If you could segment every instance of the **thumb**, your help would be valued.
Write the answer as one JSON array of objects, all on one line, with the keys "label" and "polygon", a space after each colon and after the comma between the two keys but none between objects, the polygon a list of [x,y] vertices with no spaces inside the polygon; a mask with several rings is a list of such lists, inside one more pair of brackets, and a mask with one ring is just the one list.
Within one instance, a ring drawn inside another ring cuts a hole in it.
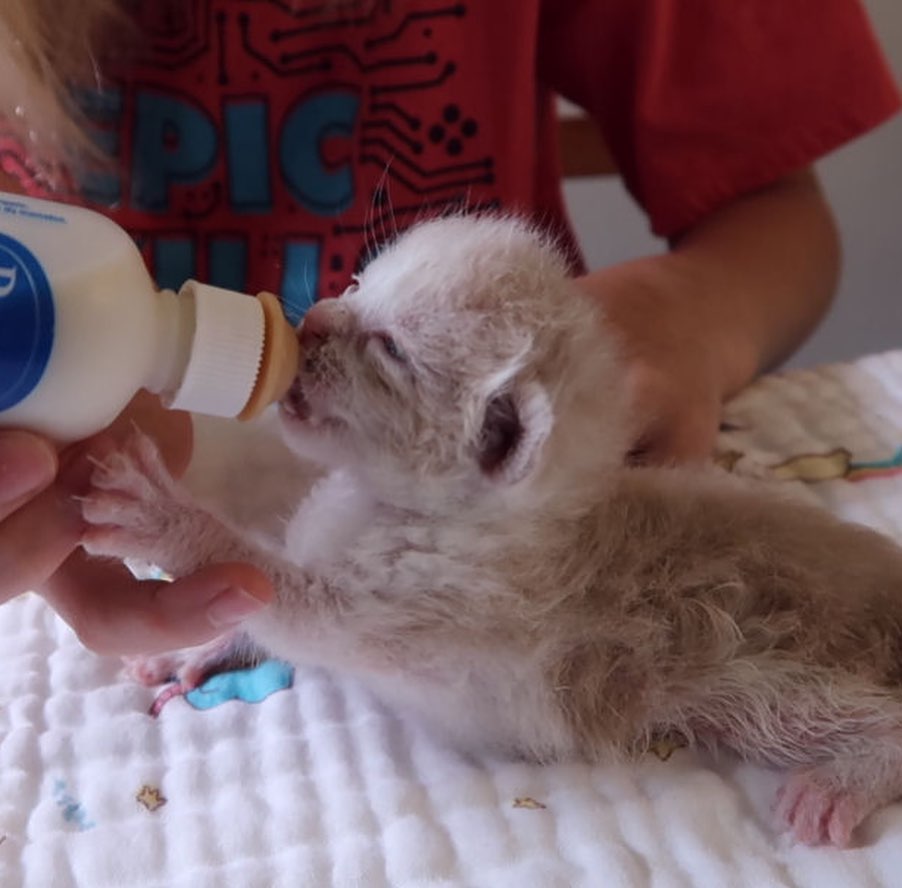
[{"label": "thumb", "polygon": [[175,582],[136,581],[122,564],[92,559],[79,550],[72,555],[42,591],[49,603],[74,630],[84,645],[96,652],[109,655],[152,654],[205,643],[237,627],[243,620],[265,608],[275,598],[272,586],[264,574],[250,565],[237,563],[211,565]]}]

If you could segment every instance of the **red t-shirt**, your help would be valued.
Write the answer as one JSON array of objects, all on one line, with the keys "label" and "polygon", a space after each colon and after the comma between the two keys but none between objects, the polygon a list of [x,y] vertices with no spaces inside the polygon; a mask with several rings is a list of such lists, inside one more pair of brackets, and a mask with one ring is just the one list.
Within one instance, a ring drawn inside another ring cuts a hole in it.
[{"label": "red t-shirt", "polygon": [[[727,200],[807,164],[886,118],[898,108],[898,95],[857,0],[463,0],[356,0],[325,13],[320,3],[293,5],[285,0],[146,0],[138,5],[141,49],[124,70],[108,69],[105,91],[80,96],[99,141],[115,160],[109,170],[83,177],[76,199],[99,206],[134,235],[160,285],[177,286],[189,276],[239,290],[280,292],[290,317],[297,319],[316,296],[338,294],[366,255],[399,227],[445,207],[504,208],[531,213],[544,223],[568,231],[560,190],[553,93],[559,91],[596,117],[627,183],[659,234],[672,236]],[[26,159],[7,143],[3,167],[28,182]]]}]

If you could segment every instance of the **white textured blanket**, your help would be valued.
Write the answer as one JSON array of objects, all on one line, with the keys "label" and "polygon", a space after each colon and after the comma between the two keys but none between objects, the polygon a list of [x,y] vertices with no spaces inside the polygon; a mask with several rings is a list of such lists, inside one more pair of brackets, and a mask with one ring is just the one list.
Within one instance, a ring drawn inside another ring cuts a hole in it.
[{"label": "white textured blanket", "polygon": [[[794,848],[772,828],[769,810],[780,775],[733,761],[706,763],[683,749],[654,756],[632,768],[498,766],[462,758],[386,710],[355,686],[270,663],[255,672],[220,676],[188,698],[127,683],[118,677],[118,663],[84,652],[71,633],[33,596],[0,607],[0,886],[38,888],[150,886],[196,888],[305,886],[554,888],[636,886],[806,886],[902,886],[902,803],[868,821],[860,850]],[[806,491],[849,518],[873,524],[902,538],[902,351],[843,365],[767,378],[730,405],[723,459],[736,467],[786,479],[807,478]]]}]

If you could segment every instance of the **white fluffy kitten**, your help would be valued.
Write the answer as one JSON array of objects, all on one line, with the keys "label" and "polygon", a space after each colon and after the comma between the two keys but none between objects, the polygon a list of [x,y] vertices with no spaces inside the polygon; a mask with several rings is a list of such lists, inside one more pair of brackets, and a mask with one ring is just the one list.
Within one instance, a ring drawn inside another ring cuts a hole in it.
[{"label": "white fluffy kitten", "polygon": [[204,509],[167,476],[149,439],[139,437],[96,475],[94,493],[85,501],[89,552],[149,559],[180,576],[213,561],[246,560],[266,571],[277,589],[277,603],[247,627],[254,641],[278,656],[354,674],[390,702],[414,711],[462,745],[544,760],[638,755],[660,735],[679,734],[691,743],[727,746],[743,756],[790,769],[778,813],[802,842],[848,844],[854,829],[871,811],[902,793],[902,553],[884,537],[715,470],[623,467],[632,432],[616,351],[595,308],[568,280],[563,259],[538,233],[515,219],[458,217],[418,225],[376,258],[342,299],[317,303],[301,328],[302,356],[296,383],[280,409],[286,442],[298,454],[328,470],[296,512],[281,548],[257,542]]}]

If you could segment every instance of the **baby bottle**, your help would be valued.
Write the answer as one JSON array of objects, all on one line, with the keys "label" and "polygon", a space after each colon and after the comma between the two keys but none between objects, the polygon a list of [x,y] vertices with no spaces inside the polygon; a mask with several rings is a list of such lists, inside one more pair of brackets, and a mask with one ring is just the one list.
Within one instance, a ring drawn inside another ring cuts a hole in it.
[{"label": "baby bottle", "polygon": [[106,427],[142,387],[160,396],[167,407],[226,417],[250,418],[284,394],[297,371],[298,343],[273,294],[262,293],[258,298],[189,280],[178,292],[156,289],[136,245],[125,231],[101,214],[82,208],[0,193],[0,427],[29,429],[62,443],[81,439]]}]

